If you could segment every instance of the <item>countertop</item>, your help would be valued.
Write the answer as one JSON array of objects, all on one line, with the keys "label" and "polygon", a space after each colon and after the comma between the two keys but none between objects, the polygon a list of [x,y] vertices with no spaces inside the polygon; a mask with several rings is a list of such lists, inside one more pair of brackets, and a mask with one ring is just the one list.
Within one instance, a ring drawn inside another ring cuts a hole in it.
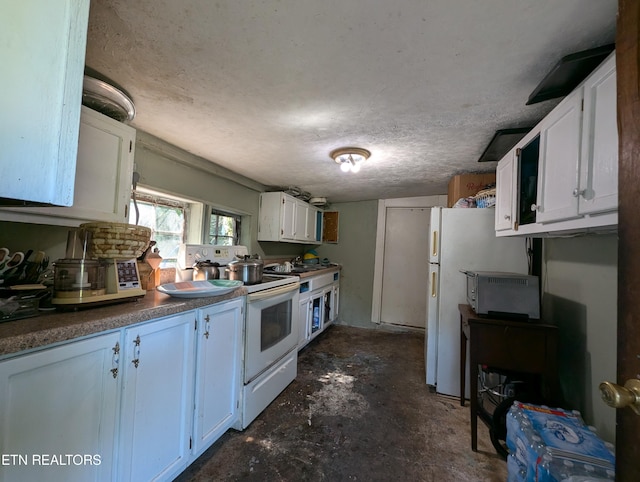
[{"label": "countertop", "polygon": [[124,327],[149,320],[187,311],[247,295],[246,287],[240,287],[235,290],[220,296],[196,298],[177,298],[155,291],[148,291],[145,296],[132,301],[92,308],[85,308],[74,311],[60,311],[44,312],[39,316],[0,323],[0,357],[27,350]]},{"label": "countertop", "polygon": [[[91,308],[85,308],[74,311],[59,311],[45,312],[35,317],[0,323],[0,357],[24,351],[124,327],[138,323],[206,306],[246,295],[248,290],[244,287],[239,288],[225,295],[199,298],[177,298],[155,291],[148,291],[144,297],[131,301]],[[333,265],[326,268],[296,274],[301,280],[342,269],[340,265]]]}]

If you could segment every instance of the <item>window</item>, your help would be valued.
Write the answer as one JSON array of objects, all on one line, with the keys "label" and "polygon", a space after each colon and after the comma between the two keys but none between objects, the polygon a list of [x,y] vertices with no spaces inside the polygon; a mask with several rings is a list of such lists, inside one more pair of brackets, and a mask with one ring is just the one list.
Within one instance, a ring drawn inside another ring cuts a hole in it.
[{"label": "window", "polygon": [[209,219],[208,242],[209,244],[220,245],[239,245],[241,217],[237,215],[215,210],[211,210],[211,214]]},{"label": "window", "polygon": [[[185,241],[184,236],[188,211],[188,203],[138,191],[135,196],[139,214],[137,224],[148,227],[152,230],[151,238],[156,241],[155,248],[159,248],[159,254],[163,259],[161,267],[165,268],[175,266],[179,245]],[[129,216],[129,223],[136,223],[136,209],[132,198],[130,205]]]}]

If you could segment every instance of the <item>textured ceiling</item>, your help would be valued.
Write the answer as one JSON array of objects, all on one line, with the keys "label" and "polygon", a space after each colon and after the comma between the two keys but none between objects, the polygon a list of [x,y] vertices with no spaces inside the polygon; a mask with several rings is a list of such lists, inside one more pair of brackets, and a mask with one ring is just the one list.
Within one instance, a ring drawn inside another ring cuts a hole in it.
[{"label": "textured ceiling", "polygon": [[[86,64],[124,88],[135,102],[137,114],[131,125],[198,156],[268,186],[296,186],[332,202],[443,194],[452,174],[494,170],[497,164],[476,162],[497,129],[532,126],[557,104],[558,99],[525,106],[529,94],[564,55],[614,42],[617,0],[239,0],[91,0],[90,20]],[[352,145],[368,149],[373,153],[359,173],[342,173],[328,155],[332,149]]]}]

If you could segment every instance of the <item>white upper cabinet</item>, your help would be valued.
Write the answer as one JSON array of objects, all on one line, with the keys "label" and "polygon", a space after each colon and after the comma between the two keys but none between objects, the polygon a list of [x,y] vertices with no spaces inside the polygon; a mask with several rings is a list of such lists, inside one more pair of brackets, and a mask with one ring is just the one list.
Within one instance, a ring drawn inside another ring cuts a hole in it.
[{"label": "white upper cabinet", "polygon": [[90,0],[53,0],[49,1],[29,0],[0,0],[2,15],[0,22],[0,57],[3,61],[2,84],[0,95],[3,122],[0,131],[0,163],[4,172],[0,178],[0,197],[3,204],[32,202],[69,206],[73,201],[80,114],[89,7]]},{"label": "white upper cabinet", "polygon": [[546,222],[561,219],[567,219],[578,216],[577,199],[572,193],[578,184],[578,177],[580,158],[580,148],[582,117],[582,88],[577,88],[542,121],[541,126],[537,205],[531,205],[532,211],[537,211],[536,222]]},{"label": "white upper cabinet", "polygon": [[496,171],[496,191],[497,195],[495,209],[495,229],[500,230],[511,229],[514,225],[515,218],[514,209],[514,188],[515,184],[514,171],[514,153],[510,152],[498,164]]},{"label": "white upper cabinet", "polygon": [[[595,231],[614,230],[617,226],[618,137],[617,130],[615,51],[580,85],[559,104],[498,163],[496,234],[500,236],[517,235],[536,236],[548,236]],[[517,218],[509,225],[505,222],[509,207]],[[507,180],[509,170],[515,179],[511,184]],[[533,148],[537,139],[540,147]]]},{"label": "white upper cabinet", "polygon": [[584,84],[584,100],[582,152],[580,171],[580,183],[574,194],[578,199],[578,209],[580,214],[595,213],[616,210],[618,205],[618,147],[616,85],[615,55],[613,53],[592,76]]},{"label": "white upper cabinet", "polygon": [[258,241],[275,241],[295,243],[320,244],[317,234],[318,218],[319,209],[301,200],[282,192],[269,192],[260,194],[260,202],[258,228]]},{"label": "white upper cabinet", "polygon": [[0,213],[0,219],[6,220],[69,226],[75,226],[88,221],[127,222],[128,208],[131,196],[131,191],[136,133],[135,129],[82,105],[77,167],[73,207],[36,207],[4,208]]}]

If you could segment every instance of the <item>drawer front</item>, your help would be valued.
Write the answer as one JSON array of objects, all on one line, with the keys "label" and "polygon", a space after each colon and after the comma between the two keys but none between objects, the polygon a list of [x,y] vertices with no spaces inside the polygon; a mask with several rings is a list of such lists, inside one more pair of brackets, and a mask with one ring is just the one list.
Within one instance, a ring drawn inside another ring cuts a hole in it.
[{"label": "drawer front", "polygon": [[555,354],[548,353],[550,348],[556,344],[550,343],[549,337],[554,336],[551,330],[535,329],[523,326],[522,328],[516,327],[485,324],[481,325],[471,323],[470,347],[472,360],[477,358],[473,355],[483,354],[478,359],[479,363],[521,372],[539,373],[545,371],[546,362],[552,355],[555,359]]}]

